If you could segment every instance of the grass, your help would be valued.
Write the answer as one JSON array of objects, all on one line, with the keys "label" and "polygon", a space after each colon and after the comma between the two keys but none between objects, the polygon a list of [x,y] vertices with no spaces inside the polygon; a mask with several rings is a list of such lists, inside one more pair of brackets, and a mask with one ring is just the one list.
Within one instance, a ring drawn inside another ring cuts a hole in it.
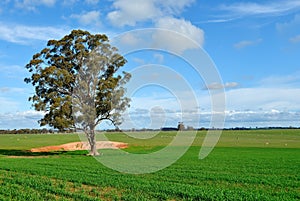
[{"label": "grass", "polygon": [[[300,130],[257,130],[253,131],[224,131],[217,146],[209,156],[203,160],[198,160],[198,156],[205,132],[199,132],[193,144],[183,157],[169,167],[155,173],[135,175],[120,173],[107,168],[92,157],[85,156],[86,151],[60,152],[49,154],[41,153],[37,155],[43,157],[23,158],[8,158],[7,156],[17,155],[22,156],[26,155],[25,149],[47,145],[61,144],[78,140],[78,135],[0,135],[0,146],[2,157],[0,157],[0,200],[143,200],[300,200]],[[108,134],[108,138],[111,140],[128,142],[131,146],[127,149],[128,152],[147,153],[159,150],[173,139],[175,132],[163,132],[148,140],[137,140],[119,133]],[[144,137],[153,135],[153,133],[144,133]]]},{"label": "grass", "polygon": [[23,150],[27,150],[32,148],[45,146],[58,145],[66,143],[80,141],[80,140],[77,134],[2,134],[4,135],[0,135],[0,149],[10,149]]}]

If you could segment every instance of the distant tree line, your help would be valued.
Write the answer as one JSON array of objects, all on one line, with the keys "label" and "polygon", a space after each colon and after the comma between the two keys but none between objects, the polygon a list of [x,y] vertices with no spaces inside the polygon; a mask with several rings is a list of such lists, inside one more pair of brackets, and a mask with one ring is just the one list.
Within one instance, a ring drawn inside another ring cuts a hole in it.
[{"label": "distant tree line", "polygon": [[[27,129],[18,129],[8,130],[0,129],[0,134],[43,134],[62,133],[74,133],[77,131],[75,130],[68,130],[63,132],[58,130],[48,129],[45,128],[41,129],[31,129],[25,128]],[[248,128],[244,127],[226,128],[221,129],[217,128],[204,128],[206,127],[197,128],[189,127],[189,126],[183,130],[196,130],[201,131],[206,130],[254,130],[283,129],[300,129],[300,127],[291,127],[293,126],[287,127],[262,127]],[[116,132],[129,131],[134,132],[153,131],[178,131],[178,128],[172,127],[164,127],[160,129],[146,129],[148,128],[138,129],[123,130],[117,129],[110,129],[104,131],[108,132]],[[97,132],[103,132],[103,130],[97,130]]]},{"label": "distant tree line", "polygon": [[295,127],[291,126],[287,127],[280,127],[282,126],[275,127],[271,126],[269,127],[242,127],[226,128],[221,129],[224,130],[269,130],[284,129],[300,129],[300,127]]},{"label": "distant tree line", "polygon": [[54,130],[50,129],[42,128],[44,129],[31,129],[25,128],[27,129],[21,129],[5,130],[0,130],[0,134],[43,134],[54,133]]}]

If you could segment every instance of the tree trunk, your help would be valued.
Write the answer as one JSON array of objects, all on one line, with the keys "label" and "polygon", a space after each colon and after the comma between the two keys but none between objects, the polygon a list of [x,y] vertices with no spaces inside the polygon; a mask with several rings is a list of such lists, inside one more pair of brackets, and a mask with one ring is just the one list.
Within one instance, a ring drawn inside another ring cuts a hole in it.
[{"label": "tree trunk", "polygon": [[88,155],[95,156],[96,156],[100,155],[98,151],[97,150],[96,142],[95,133],[94,129],[90,129],[86,134],[87,134],[88,141],[90,146],[90,150]]}]

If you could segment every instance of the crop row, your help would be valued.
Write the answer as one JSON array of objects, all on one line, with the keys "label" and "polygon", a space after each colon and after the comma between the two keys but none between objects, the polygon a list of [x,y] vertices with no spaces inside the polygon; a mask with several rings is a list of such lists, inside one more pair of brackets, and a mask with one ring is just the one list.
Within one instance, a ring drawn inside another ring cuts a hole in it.
[{"label": "crop row", "polygon": [[202,161],[197,159],[199,147],[192,147],[181,159],[171,166],[156,173],[139,175],[133,175],[116,172],[105,167],[98,162],[94,158],[85,156],[80,152],[42,158],[0,158],[0,180],[1,186],[0,197],[16,198],[20,200],[29,198],[36,200],[51,198],[59,199],[104,200],[217,200],[300,200],[300,182],[299,171],[300,163],[299,157],[300,149],[272,149],[250,148],[216,148],[210,156]]}]

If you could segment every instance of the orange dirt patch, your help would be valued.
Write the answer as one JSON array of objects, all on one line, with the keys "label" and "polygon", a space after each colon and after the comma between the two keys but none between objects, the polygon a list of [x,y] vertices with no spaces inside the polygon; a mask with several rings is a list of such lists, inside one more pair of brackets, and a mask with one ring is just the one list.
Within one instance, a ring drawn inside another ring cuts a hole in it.
[{"label": "orange dirt patch", "polygon": [[[62,151],[68,151],[85,150],[89,150],[90,148],[88,142],[72,142],[74,143],[69,143],[61,145],[55,146],[50,146],[35,148],[33,148],[29,151],[34,152],[43,152]],[[96,145],[97,145],[97,149],[120,149],[127,148],[129,144],[121,142],[105,141],[98,141]]]}]

